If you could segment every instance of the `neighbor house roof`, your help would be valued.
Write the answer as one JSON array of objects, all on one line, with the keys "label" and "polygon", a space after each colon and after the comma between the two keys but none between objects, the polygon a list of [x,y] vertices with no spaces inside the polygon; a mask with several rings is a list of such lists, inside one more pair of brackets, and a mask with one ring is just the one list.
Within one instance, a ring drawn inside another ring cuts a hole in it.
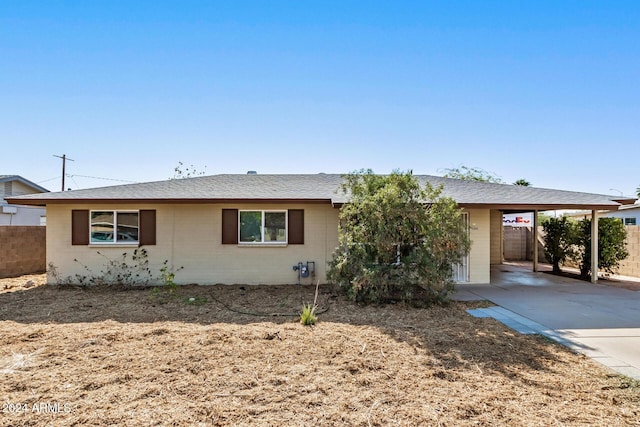
[{"label": "neighbor house roof", "polygon": [[[279,175],[263,174],[222,174],[202,177],[133,184],[15,197],[11,199],[15,203],[39,205],[48,204],[92,203],[215,203],[235,201],[240,202],[303,202],[330,203],[338,205],[348,202],[348,196],[341,192],[342,174],[283,174]],[[486,207],[515,210],[538,209],[616,209],[621,204],[632,203],[631,199],[617,199],[613,196],[471,181],[416,174],[417,179],[423,184],[428,182],[435,186],[442,186],[444,195],[453,198],[459,205],[467,207]]]},{"label": "neighbor house roof", "polygon": [[[571,217],[579,217],[592,215],[590,210],[577,210],[579,211],[569,212],[564,215]],[[640,209],[640,204],[632,204],[621,206],[616,210],[618,211],[626,212],[630,211],[634,211]],[[610,212],[610,210],[599,210],[599,214],[606,214]]]},{"label": "neighbor house roof", "polygon": [[640,205],[639,204],[636,204],[632,205],[622,206],[621,205],[620,210],[631,210],[640,209]]},{"label": "neighbor house roof", "polygon": [[41,186],[18,175],[0,175],[0,183],[17,181],[22,183],[32,188],[37,192],[45,193],[50,191]]}]

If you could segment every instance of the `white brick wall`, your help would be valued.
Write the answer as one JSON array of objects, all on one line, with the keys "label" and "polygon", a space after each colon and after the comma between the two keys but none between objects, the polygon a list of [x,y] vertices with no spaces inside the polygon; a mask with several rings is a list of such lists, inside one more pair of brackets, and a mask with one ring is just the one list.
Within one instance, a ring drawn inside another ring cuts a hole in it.
[{"label": "white brick wall", "polygon": [[[316,261],[316,279],[307,278],[304,283],[326,282],[327,265],[338,243],[338,210],[327,204],[182,204],[126,205],[49,205],[47,213],[47,263],[53,263],[63,277],[86,273],[82,265],[75,259],[88,266],[97,274],[102,269],[106,260],[99,252],[112,259],[118,258],[123,252],[132,252],[133,248],[71,246],[71,209],[111,210],[156,209],[157,245],[147,247],[153,273],[158,274],[164,260],[168,260],[174,268],[185,267],[176,274],[176,282],[182,284],[196,283],[203,284],[288,284],[297,282],[297,273],[291,268],[299,262]],[[221,244],[221,218],[223,208],[244,209],[305,209],[305,244],[282,247],[251,247]],[[472,245],[470,256],[470,283],[489,283],[490,231],[490,219],[489,210],[469,210],[470,234]]]},{"label": "white brick wall", "polygon": [[[316,261],[316,277],[305,279],[307,283],[317,280],[325,284],[327,265],[337,244],[338,209],[323,204],[293,205],[271,204],[233,204],[219,205],[182,204],[178,205],[136,205],[135,209],[156,209],[157,231],[157,245],[145,247],[149,254],[152,271],[157,274],[165,259],[176,268],[185,267],[176,274],[176,283],[223,284],[284,284],[297,282],[297,273],[291,268],[299,262]],[[282,247],[251,247],[236,245],[221,245],[221,213],[223,208],[246,209],[305,209],[305,244]],[[74,258],[91,267],[94,272],[99,272],[106,260],[97,251],[113,259],[118,257],[124,252],[132,252],[134,248],[71,246],[71,226],[70,221],[72,209],[90,209],[85,205],[51,205],[48,212],[47,243],[48,241],[47,262],[52,262],[58,269],[63,277],[86,273],[83,268]],[[114,205],[100,206],[96,205],[89,208],[110,210],[132,209],[132,205]]]}]

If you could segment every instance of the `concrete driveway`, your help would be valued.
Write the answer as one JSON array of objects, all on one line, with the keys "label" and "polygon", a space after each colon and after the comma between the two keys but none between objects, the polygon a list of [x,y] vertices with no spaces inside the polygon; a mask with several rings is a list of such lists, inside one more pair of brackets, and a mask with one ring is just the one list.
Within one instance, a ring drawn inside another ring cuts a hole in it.
[{"label": "concrete driveway", "polygon": [[522,267],[506,264],[492,267],[491,284],[473,285],[460,285],[453,299],[461,300],[488,300],[500,306],[486,309],[471,310],[471,314],[481,317],[493,317],[522,333],[540,333],[586,355],[620,373],[640,380],[640,292],[556,276],[546,273],[534,273]]}]

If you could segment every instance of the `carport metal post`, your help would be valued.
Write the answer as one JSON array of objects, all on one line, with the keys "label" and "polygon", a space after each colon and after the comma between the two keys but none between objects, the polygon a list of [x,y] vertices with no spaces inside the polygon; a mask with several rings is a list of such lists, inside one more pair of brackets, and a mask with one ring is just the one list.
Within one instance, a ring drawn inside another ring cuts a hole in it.
[{"label": "carport metal post", "polygon": [[536,272],[538,271],[538,210],[534,210],[533,221],[533,271]]},{"label": "carport metal post", "polygon": [[598,254],[599,250],[598,243],[598,210],[592,210],[591,235],[591,268],[592,272],[591,277],[591,283],[597,283],[598,277]]}]

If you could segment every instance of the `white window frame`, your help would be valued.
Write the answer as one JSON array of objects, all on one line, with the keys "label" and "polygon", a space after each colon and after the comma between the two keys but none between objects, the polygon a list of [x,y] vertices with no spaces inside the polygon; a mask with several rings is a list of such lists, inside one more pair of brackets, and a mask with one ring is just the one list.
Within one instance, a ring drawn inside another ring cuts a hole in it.
[{"label": "white window frame", "polygon": [[[94,210],[90,210],[89,215],[89,245],[106,246],[112,245],[123,246],[138,246],[140,242],[140,210],[126,210],[104,209],[96,209]],[[94,241],[92,238],[92,229],[93,225],[92,218],[94,212],[104,212],[113,213],[113,233],[114,237],[113,241]],[[117,232],[118,230],[118,214],[130,214],[132,213],[136,214],[138,218],[138,239],[135,241],[118,240]]]},{"label": "white window frame", "polygon": [[[242,210],[238,210],[238,245],[259,245],[282,246],[288,244],[288,210],[275,210],[253,209],[246,209]],[[241,212],[261,212],[261,241],[257,242],[245,242],[241,240],[241,235],[240,230],[242,225],[241,218]],[[265,241],[265,225],[266,213],[283,213],[285,216],[285,241]]]}]

